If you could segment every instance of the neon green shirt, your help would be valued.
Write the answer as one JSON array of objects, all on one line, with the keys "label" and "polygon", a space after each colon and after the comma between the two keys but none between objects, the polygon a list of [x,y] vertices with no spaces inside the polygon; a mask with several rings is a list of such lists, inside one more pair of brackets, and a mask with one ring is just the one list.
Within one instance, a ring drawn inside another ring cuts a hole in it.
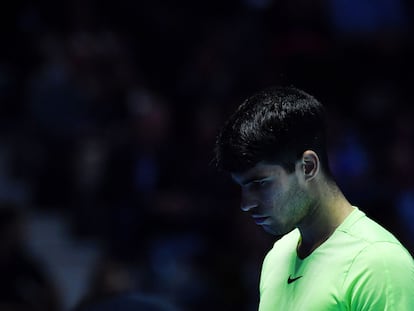
[{"label": "neon green shirt", "polygon": [[297,255],[296,249],[300,236],[299,230],[295,229],[277,241],[264,260],[262,270],[260,284],[260,300],[259,311],[327,311],[332,310],[385,311],[414,311],[414,261],[410,254],[391,233],[369,218],[361,211],[356,208],[327,240],[302,261]]}]

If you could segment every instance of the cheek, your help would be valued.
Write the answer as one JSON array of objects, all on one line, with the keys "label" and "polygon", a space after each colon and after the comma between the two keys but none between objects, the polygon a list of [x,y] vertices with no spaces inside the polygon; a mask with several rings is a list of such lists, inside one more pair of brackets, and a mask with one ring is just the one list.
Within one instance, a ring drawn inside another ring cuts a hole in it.
[{"label": "cheek", "polygon": [[292,192],[290,196],[292,213],[293,217],[294,217],[298,220],[303,219],[301,218],[305,217],[308,212],[308,208],[310,205],[310,200],[306,192],[301,189],[297,188],[294,192]]},{"label": "cheek", "polygon": [[262,197],[266,199],[266,205],[269,206],[274,209],[279,209],[284,201],[284,199],[286,191],[281,184],[273,184],[266,190],[266,194]]},{"label": "cheek", "polygon": [[279,218],[283,218],[287,215],[295,214],[299,210],[300,210],[304,200],[304,195],[300,188],[292,186],[288,191],[283,191],[279,189],[279,191],[274,191],[269,199],[270,205],[274,212]]},{"label": "cheek", "polygon": [[281,211],[287,203],[285,198],[285,194],[279,191],[275,191],[270,195],[268,197],[268,206],[273,209],[276,213]]}]

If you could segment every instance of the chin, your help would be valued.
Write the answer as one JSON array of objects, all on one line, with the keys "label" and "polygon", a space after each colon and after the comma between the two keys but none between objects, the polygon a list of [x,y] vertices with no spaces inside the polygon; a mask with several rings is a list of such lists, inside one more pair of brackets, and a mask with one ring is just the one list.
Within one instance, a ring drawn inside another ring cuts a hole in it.
[{"label": "chin", "polygon": [[263,228],[266,232],[275,236],[282,236],[292,231],[295,228],[287,229],[283,230],[279,228],[277,229],[275,229],[269,226],[264,225]]},{"label": "chin", "polygon": [[279,231],[281,230],[276,230],[269,226],[264,225],[263,227],[264,231],[270,234],[277,236],[278,236],[285,234]]}]

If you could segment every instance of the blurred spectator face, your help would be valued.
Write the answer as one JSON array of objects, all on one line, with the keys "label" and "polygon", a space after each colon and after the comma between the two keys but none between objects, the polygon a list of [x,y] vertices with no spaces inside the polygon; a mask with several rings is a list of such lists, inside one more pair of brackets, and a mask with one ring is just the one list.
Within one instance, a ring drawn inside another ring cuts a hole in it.
[{"label": "blurred spectator face", "polygon": [[167,105],[162,100],[145,90],[132,90],[129,95],[128,100],[128,105],[132,120],[133,134],[137,139],[139,144],[154,147],[158,146],[163,142],[164,142],[168,134],[170,126],[170,111]]},{"label": "blurred spectator face", "polygon": [[131,276],[128,271],[127,267],[121,263],[108,259],[104,260],[95,272],[95,275],[91,290],[91,295],[103,296],[110,295],[123,292],[132,289],[134,284]]}]

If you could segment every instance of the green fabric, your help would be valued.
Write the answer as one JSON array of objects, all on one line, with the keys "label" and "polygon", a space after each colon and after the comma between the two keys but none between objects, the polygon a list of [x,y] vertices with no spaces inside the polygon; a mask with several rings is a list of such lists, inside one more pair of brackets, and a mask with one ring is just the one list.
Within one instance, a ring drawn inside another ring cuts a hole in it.
[{"label": "green fabric", "polygon": [[[309,256],[302,260],[297,256],[296,249],[300,236],[299,230],[295,229],[276,242],[274,246],[267,255],[263,263],[260,285],[260,302],[259,311],[327,311],[331,310],[386,311],[414,311],[414,261],[410,254],[391,233],[369,218],[361,211],[356,208],[335,231],[329,239],[312,252]],[[288,284],[288,278],[297,279]]]}]

